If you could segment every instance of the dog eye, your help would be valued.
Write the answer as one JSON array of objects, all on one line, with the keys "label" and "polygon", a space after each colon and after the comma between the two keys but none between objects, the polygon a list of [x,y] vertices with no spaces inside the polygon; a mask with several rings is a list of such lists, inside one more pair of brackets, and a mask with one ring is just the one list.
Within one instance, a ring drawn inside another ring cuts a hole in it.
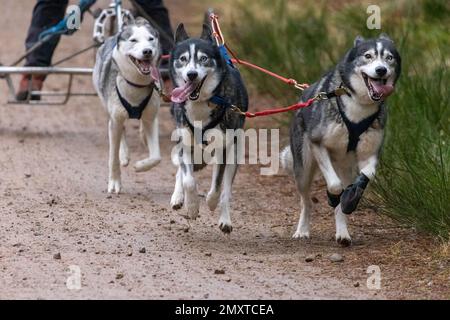
[{"label": "dog eye", "polygon": [[154,39],[155,38],[151,37],[147,40],[150,42],[154,40]]},{"label": "dog eye", "polygon": [[363,56],[367,59],[371,59],[372,57],[372,55],[368,53]]},{"label": "dog eye", "polygon": [[391,61],[393,58],[393,56],[392,55],[388,55],[386,58],[387,61]]},{"label": "dog eye", "polygon": [[178,59],[182,62],[186,62],[187,60],[186,56],[182,56]]},{"label": "dog eye", "polygon": [[133,43],[137,43],[137,39],[130,39],[129,41]]},{"label": "dog eye", "polygon": [[200,59],[201,62],[204,63],[208,61],[208,57],[204,56],[203,55]]}]

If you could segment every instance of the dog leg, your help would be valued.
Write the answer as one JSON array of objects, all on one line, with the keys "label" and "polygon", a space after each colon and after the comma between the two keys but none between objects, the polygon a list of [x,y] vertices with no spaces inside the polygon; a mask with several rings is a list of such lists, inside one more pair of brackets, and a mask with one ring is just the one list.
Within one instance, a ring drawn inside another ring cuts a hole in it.
[{"label": "dog leg", "polygon": [[367,159],[359,161],[358,164],[361,173],[362,173],[371,180],[375,177],[376,169],[378,162],[378,157],[377,155],[373,155]]},{"label": "dog leg", "polygon": [[182,187],[184,191],[184,204],[187,211],[187,216],[184,216],[188,219],[196,219],[198,215],[199,211],[199,200],[198,196],[196,183],[195,179],[193,175],[193,163],[191,160],[191,156],[190,152],[183,152],[182,161],[180,165],[182,172]]},{"label": "dog leg", "polygon": [[125,133],[125,129],[124,127],[120,142],[120,150],[119,154],[120,164],[124,167],[128,166],[130,158],[129,157],[129,151],[126,139]]},{"label": "dog leg", "polygon": [[319,167],[326,181],[327,187],[330,194],[335,195],[340,195],[343,189],[341,181],[337,175],[333,167],[328,151],[323,147],[312,144],[312,150]]},{"label": "dog leg", "polygon": [[301,202],[301,210],[299,222],[296,231],[293,236],[294,239],[310,239],[310,217],[312,209],[312,202],[310,198],[309,190],[306,192],[300,192]]},{"label": "dog leg", "polygon": [[223,177],[225,168],[225,164],[214,164],[213,166],[213,170],[211,186],[210,190],[206,198],[206,202],[210,210],[213,211],[215,210],[218,204],[220,198],[220,194]]},{"label": "dog leg", "polygon": [[177,210],[181,209],[183,205],[184,197],[183,184],[182,175],[183,175],[182,171],[181,166],[179,166],[177,171],[174,191],[172,195],[170,203],[172,208],[172,209]]},{"label": "dog leg", "polygon": [[124,120],[110,119],[108,124],[109,142],[109,174],[108,193],[113,193],[111,192],[119,193],[121,189],[121,177],[119,156],[120,142],[123,130]]},{"label": "dog leg", "polygon": [[352,184],[346,187],[344,191],[341,196],[341,201],[342,213],[349,214],[356,210],[360,200],[370,180],[374,178],[376,170],[376,166],[378,162],[378,157],[374,155],[363,161],[358,161],[358,168],[361,170],[360,173]]},{"label": "dog leg", "polygon": [[220,210],[221,212],[219,220],[219,227],[222,232],[229,234],[233,230],[232,226],[230,214],[230,203],[232,195],[232,186],[235,175],[237,171],[237,164],[227,164],[223,166],[225,166],[223,182],[223,189],[221,193],[220,202]]},{"label": "dog leg", "polygon": [[339,204],[335,209],[336,234],[336,239],[337,243],[344,247],[346,247],[350,246],[351,242],[351,238],[347,228],[347,216],[343,213],[341,208],[341,204]]},{"label": "dog leg", "polygon": [[[317,167],[312,155],[310,152],[303,152],[302,162],[300,166],[294,166],[294,175],[298,191],[300,195],[301,201],[301,209],[299,221],[296,231],[293,236],[294,239],[309,239],[310,235],[310,217],[312,209],[312,202],[310,196],[310,187]],[[305,144],[305,149],[307,146]]]},{"label": "dog leg", "polygon": [[161,159],[160,151],[159,138],[159,129],[158,120],[156,115],[153,121],[141,120],[141,123],[144,135],[149,151],[149,157],[145,159],[136,162],[134,166],[136,172],[142,172],[147,171],[151,169],[160,163]]}]

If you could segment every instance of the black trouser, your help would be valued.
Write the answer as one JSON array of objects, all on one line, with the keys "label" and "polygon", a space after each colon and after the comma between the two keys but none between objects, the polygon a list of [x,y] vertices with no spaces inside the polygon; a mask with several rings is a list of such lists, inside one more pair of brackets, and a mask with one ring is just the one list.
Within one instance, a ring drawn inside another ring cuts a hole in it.
[{"label": "black trouser", "polygon": [[[38,40],[39,34],[46,29],[54,25],[64,18],[66,8],[68,4],[68,0],[38,0],[34,8],[31,22],[25,44],[27,50],[33,46]],[[165,34],[171,39],[173,39],[173,34],[167,10],[164,6],[162,0],[135,0]],[[55,49],[61,36],[54,36],[51,40],[45,43],[29,55],[26,60],[25,66],[47,66],[51,65],[51,60]],[[166,54],[171,50],[172,42],[167,37],[161,36],[161,42],[164,54]]]}]

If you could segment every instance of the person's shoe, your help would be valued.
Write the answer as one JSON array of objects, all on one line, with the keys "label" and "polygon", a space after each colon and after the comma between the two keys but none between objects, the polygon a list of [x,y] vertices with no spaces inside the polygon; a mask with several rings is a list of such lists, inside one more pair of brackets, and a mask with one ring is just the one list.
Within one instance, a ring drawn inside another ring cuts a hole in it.
[{"label": "person's shoe", "polygon": [[29,92],[28,93],[29,88],[29,84],[31,77],[31,75],[24,74],[21,79],[19,86],[18,92],[16,94],[16,100],[20,101],[24,101],[27,100]]},{"label": "person's shoe", "polygon": [[[28,74],[24,74],[19,84],[19,88],[17,93],[16,96],[16,100],[20,101],[24,101],[27,100],[30,94],[30,80],[31,82],[31,91],[39,91],[42,89],[44,80],[45,80],[45,75],[38,75],[32,76]],[[30,100],[40,100],[41,96],[37,94],[33,94],[32,96],[31,94]]]}]

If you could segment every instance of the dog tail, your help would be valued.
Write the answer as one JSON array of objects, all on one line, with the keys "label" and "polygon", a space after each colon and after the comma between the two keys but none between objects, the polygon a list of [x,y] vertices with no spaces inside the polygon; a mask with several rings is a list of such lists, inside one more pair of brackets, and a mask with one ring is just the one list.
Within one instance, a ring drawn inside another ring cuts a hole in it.
[{"label": "dog tail", "polygon": [[290,146],[286,146],[281,152],[280,155],[281,165],[282,167],[287,173],[292,174],[293,172],[293,157],[292,153],[291,148]]}]

